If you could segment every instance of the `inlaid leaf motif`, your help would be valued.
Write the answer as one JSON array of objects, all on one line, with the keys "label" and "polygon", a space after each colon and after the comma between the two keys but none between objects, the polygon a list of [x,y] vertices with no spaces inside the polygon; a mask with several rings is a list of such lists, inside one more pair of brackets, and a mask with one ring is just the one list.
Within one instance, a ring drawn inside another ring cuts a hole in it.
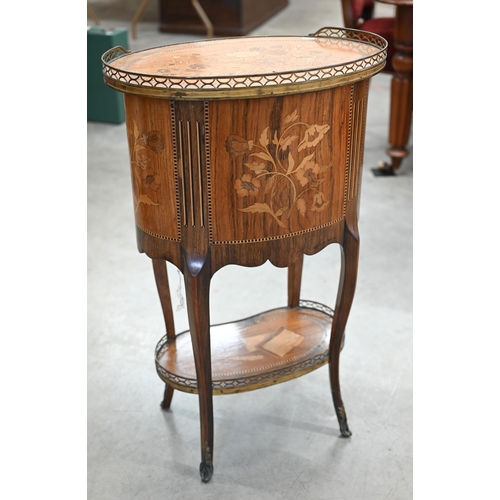
[{"label": "inlaid leaf motif", "polygon": [[249,169],[253,171],[258,175],[268,171],[266,167],[266,164],[261,162],[248,162],[243,164],[249,168]]},{"label": "inlaid leaf motif", "polygon": [[267,161],[273,161],[273,160],[272,156],[268,153],[263,152],[259,152],[257,153],[253,153],[249,155],[251,156],[255,156],[259,158],[263,159]]},{"label": "inlaid leaf motif", "polygon": [[274,137],[272,141],[272,142],[275,146],[279,146],[279,139],[277,135],[277,131],[275,131]]},{"label": "inlaid leaf motif", "polygon": [[273,216],[273,217],[276,221],[281,227],[286,228],[286,226],[276,215],[269,205],[265,203],[256,203],[246,208],[240,209],[239,210],[243,212],[258,213],[268,213]]},{"label": "inlaid leaf motif", "polygon": [[299,152],[307,148],[315,147],[323,138],[325,134],[331,127],[327,124],[321,126],[316,124],[312,124],[306,131],[303,140],[299,144],[298,150]]},{"label": "inlaid leaf motif", "polygon": [[268,205],[264,203],[256,203],[246,208],[242,208],[238,210],[245,212],[255,213],[260,212],[266,212],[274,214],[274,213]]},{"label": "inlaid leaf motif", "polygon": [[159,206],[159,203],[155,202],[148,197],[147,195],[143,194],[141,194],[138,199],[136,205],[135,212],[137,212],[139,207],[141,203],[152,206]]},{"label": "inlaid leaf motif", "polygon": [[295,135],[293,136],[288,136],[284,138],[282,138],[279,142],[279,146],[284,150],[288,149],[293,142],[293,141],[297,140],[299,136]]},{"label": "inlaid leaf motif", "polygon": [[276,216],[277,217],[278,217],[282,216],[284,212],[288,210],[288,207],[285,207],[285,206],[281,208],[277,211]]},{"label": "inlaid leaf motif", "polygon": [[312,154],[305,157],[298,166],[296,171],[300,170],[300,169],[304,168],[305,165],[314,157],[315,153],[314,151]]},{"label": "inlaid leaf motif", "polygon": [[286,125],[295,121],[298,119],[298,115],[297,110],[295,110],[289,115],[287,115],[284,122],[285,124]]},{"label": "inlaid leaf motif", "polygon": [[159,203],[155,202],[148,197],[147,195],[143,194],[142,194],[139,196],[138,203],[143,203],[147,205],[154,206],[159,206]]},{"label": "inlaid leaf motif", "polygon": [[269,145],[269,141],[268,136],[269,126],[265,128],[261,135],[259,140],[260,144],[264,147],[266,147]]}]

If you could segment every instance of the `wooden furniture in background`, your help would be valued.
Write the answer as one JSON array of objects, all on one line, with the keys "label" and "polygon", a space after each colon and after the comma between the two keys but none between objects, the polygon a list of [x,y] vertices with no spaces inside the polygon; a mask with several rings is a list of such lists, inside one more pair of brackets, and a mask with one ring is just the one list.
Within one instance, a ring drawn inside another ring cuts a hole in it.
[{"label": "wooden furniture in background", "polygon": [[[200,6],[199,0],[190,0],[192,7],[198,16],[202,23],[206,32],[207,38],[212,38],[214,35],[214,29],[212,23],[210,19],[201,5]],[[137,39],[137,31],[136,26],[150,0],[142,0],[133,18],[131,25],[131,29],[132,39]]]},{"label": "wooden furniture in background", "polygon": [[[386,39],[388,43],[387,64],[383,71],[393,75],[391,86],[391,98],[388,141],[390,145],[386,152],[391,159],[390,163],[384,162],[382,167],[372,170],[377,175],[392,175],[400,168],[402,161],[408,154],[406,147],[409,139],[412,117],[413,91],[412,93],[413,61],[412,53],[413,47],[413,0],[342,0],[342,10],[345,27],[360,29],[378,34]],[[379,2],[394,5],[396,10],[396,15],[392,17],[374,17],[375,2]]]},{"label": "wooden furniture in background", "polygon": [[[199,4],[213,24],[214,36],[240,36],[245,35],[282,10],[288,5],[288,0],[199,0]],[[204,34],[204,26],[192,5],[184,0],[160,0],[160,32]]]},{"label": "wooden furniture in background", "polygon": [[391,163],[384,166],[381,170],[385,170],[387,174],[392,174],[399,169],[403,160],[408,154],[407,146],[411,127],[413,104],[413,0],[375,0],[379,2],[394,5],[396,9],[395,19],[394,42],[395,52],[392,57],[393,75],[391,83],[391,96],[389,130],[389,146],[387,153],[391,159]]},{"label": "wooden furniture in background", "polygon": [[[328,363],[332,397],[342,436],[351,436],[341,395],[339,377],[339,358],[356,282],[359,250],[358,217],[369,78],[384,68],[387,42],[375,34],[337,28],[325,28],[310,36],[243,37],[180,44],[131,53],[118,47],[103,54],[105,83],[125,94],[125,101],[138,249],[151,257],[167,332],[157,345],[155,355],[156,371],[166,385],[162,408],[169,409],[174,389],[199,394],[201,441],[200,476],[207,483],[213,474],[213,395],[249,391],[298,377]],[[277,267],[288,267],[288,305],[243,320],[211,327],[209,314],[210,280],[216,271],[229,264],[258,267],[268,260]],[[303,255],[313,255],[334,242],[341,246],[342,266],[335,309],[300,298]],[[190,332],[175,333],[166,262],[172,262],[184,275]]]},{"label": "wooden furniture in background", "polygon": [[94,23],[95,25],[99,25],[99,20],[97,16],[92,8],[87,1],[87,11],[88,17],[90,17]]},{"label": "wooden furniture in background", "polygon": [[387,40],[388,44],[386,65],[382,71],[386,73],[393,73],[392,61],[392,57],[395,51],[394,42],[395,17],[378,17],[374,16],[375,4],[375,0],[341,0],[344,26],[348,28],[358,29],[378,34]]}]

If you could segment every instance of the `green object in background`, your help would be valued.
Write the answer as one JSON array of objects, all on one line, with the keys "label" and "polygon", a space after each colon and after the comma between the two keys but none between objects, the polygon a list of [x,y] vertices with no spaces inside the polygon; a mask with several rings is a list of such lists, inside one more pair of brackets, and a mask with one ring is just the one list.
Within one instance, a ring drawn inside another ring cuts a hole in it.
[{"label": "green object in background", "polygon": [[126,28],[108,28],[101,26],[94,26],[87,29],[87,120],[120,124],[125,121],[125,115],[123,98],[123,94],[115,90],[110,88],[104,83],[101,58],[104,52],[116,46],[120,46],[128,50],[128,32]]}]

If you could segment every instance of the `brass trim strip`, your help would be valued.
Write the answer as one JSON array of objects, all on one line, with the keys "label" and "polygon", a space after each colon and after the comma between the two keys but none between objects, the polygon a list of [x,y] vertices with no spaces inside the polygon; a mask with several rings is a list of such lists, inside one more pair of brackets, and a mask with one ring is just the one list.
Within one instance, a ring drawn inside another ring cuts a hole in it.
[{"label": "brass trim strip", "polygon": [[118,91],[126,93],[150,97],[177,100],[225,100],[247,98],[256,98],[287,95],[334,88],[369,78],[381,71],[385,65],[385,58],[381,63],[363,70],[341,76],[337,75],[311,81],[302,81],[297,83],[275,84],[269,84],[252,87],[222,88],[184,89],[170,88],[161,88],[150,86],[142,86],[132,83],[126,83],[104,74],[104,79],[107,85]]},{"label": "brass trim strip", "polygon": [[[229,76],[225,75],[201,77],[178,77],[153,74],[136,73],[113,66],[112,62],[125,56],[127,52],[121,46],[110,49],[101,57],[104,79],[109,86],[123,92],[133,93],[161,98],[170,98],[176,100],[190,100],[247,98],[275,95],[279,95],[331,88],[367,78],[383,69],[387,55],[387,40],[376,34],[360,30],[331,27],[325,27],[310,35],[311,38],[336,40],[342,46],[353,44],[363,44],[375,48],[373,53],[342,64],[311,68],[305,70],[274,73],[253,74]],[[225,40],[231,41],[231,37]]]}]

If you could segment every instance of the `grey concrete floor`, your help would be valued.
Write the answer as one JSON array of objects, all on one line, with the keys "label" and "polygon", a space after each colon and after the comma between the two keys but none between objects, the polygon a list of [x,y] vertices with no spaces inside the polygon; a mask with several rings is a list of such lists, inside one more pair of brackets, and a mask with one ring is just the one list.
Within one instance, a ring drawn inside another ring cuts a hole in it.
[{"label": "grey concrete floor", "polygon": [[[227,499],[272,500],[283,499],[340,500],[411,499],[413,490],[412,281],[413,154],[410,137],[410,154],[395,177],[375,177],[370,170],[386,158],[390,76],[378,75],[371,80],[365,150],[360,222],[361,250],[357,290],[347,328],[346,344],[341,357],[341,388],[353,437],[341,439],[330,395],[327,366],[281,385],[243,394],[219,396],[214,399],[215,439],[214,476],[208,485],[199,480],[199,420],[197,396],[175,391],[170,412],[160,410],[163,386],[155,371],[153,357],[156,342],[164,335],[164,325],[149,259],[136,250],[125,125],[88,122],[88,435],[88,500]],[[258,268],[225,267],[214,276],[211,289],[212,323],[234,320],[286,304],[286,271],[266,264]],[[255,30],[251,35],[293,34],[304,35],[326,26],[342,26],[340,1],[290,0],[290,6]],[[334,244],[313,257],[306,257],[302,297],[334,306],[339,268],[339,248]],[[159,33],[155,22],[139,23],[137,40],[129,40],[132,50],[198,39],[203,37]],[[177,332],[188,328],[178,272],[169,265]],[[109,25],[125,25],[113,19],[101,19]]]}]

